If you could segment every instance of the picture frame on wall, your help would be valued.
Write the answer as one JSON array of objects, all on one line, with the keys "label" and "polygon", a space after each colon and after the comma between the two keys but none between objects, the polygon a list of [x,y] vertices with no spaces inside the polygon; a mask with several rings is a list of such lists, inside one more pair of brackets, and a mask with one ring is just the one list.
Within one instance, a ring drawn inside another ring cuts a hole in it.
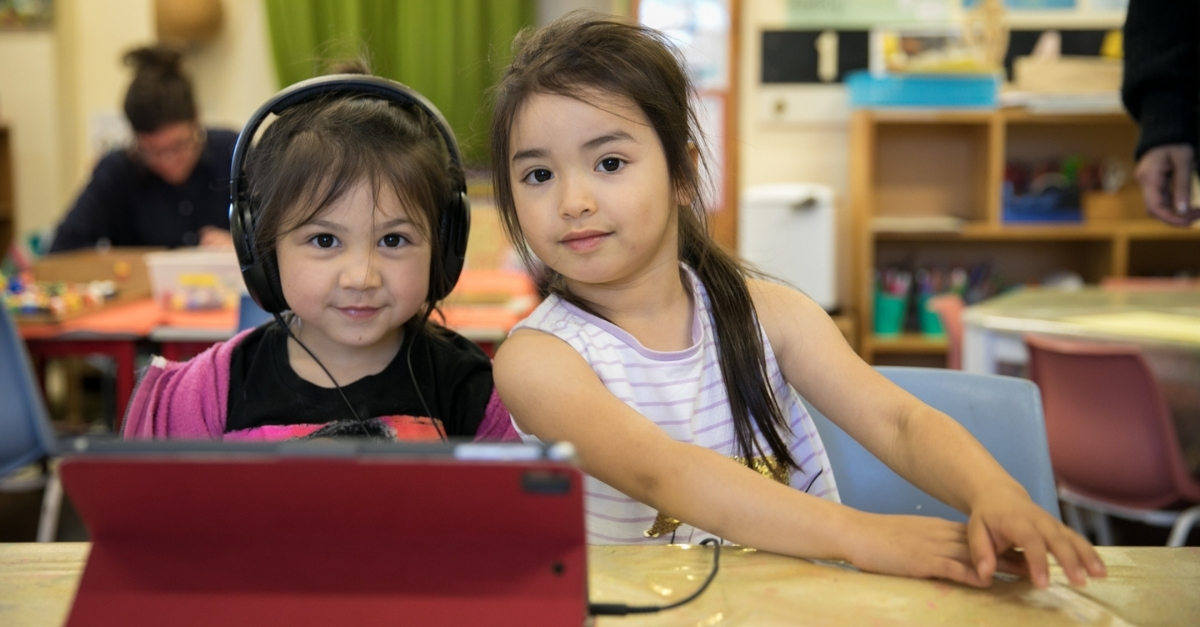
[{"label": "picture frame on wall", "polygon": [[50,28],[53,24],[53,0],[0,0],[0,30],[34,30]]}]

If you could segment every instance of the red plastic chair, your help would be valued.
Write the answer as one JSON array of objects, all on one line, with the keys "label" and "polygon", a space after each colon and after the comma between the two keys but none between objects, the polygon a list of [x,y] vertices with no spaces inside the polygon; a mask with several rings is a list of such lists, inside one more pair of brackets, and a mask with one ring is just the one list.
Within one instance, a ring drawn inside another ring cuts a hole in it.
[{"label": "red plastic chair", "polygon": [[947,337],[947,368],[958,370],[962,369],[962,355],[963,333],[962,313],[966,306],[960,295],[953,293],[948,293],[932,297],[926,302],[926,307],[937,314]]},{"label": "red plastic chair", "polygon": [[[1111,515],[1159,526],[1172,526],[1167,546],[1183,546],[1191,527],[1200,517],[1200,480],[1192,476],[1185,460],[1167,403],[1138,346],[1056,339],[1030,335],[1024,339],[1029,352],[1029,377],[1041,388],[1051,458],[1066,519],[1078,531],[1085,532],[1076,507],[1090,512],[1098,544],[1112,544],[1106,516]],[[1193,505],[1185,511],[1163,509],[1182,503]]]}]

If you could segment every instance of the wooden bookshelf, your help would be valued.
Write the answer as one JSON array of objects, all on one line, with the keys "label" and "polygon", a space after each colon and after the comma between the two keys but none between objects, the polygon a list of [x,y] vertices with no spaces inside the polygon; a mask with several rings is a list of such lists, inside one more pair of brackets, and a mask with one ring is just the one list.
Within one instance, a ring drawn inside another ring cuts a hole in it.
[{"label": "wooden bookshelf", "polygon": [[[950,266],[986,261],[1009,283],[1037,283],[1048,273],[1058,270],[1077,272],[1090,284],[1108,276],[1136,276],[1200,270],[1200,257],[1195,255],[1200,229],[1173,228],[1147,217],[1133,176],[1118,193],[1122,213],[1116,220],[1070,223],[1008,223],[1003,220],[1002,187],[1006,160],[1037,161],[1077,154],[1087,160],[1113,156],[1132,174],[1137,125],[1122,113],[1036,114],[1023,110],[856,110],[851,121],[851,198],[853,253],[853,292],[850,305],[859,330],[857,350],[868,362],[908,355],[924,359],[946,352],[946,339],[912,332],[877,337],[873,332],[873,269],[903,263]],[[875,230],[874,218],[924,218],[918,224],[935,223],[951,216],[961,221],[957,226],[932,229]]]}]

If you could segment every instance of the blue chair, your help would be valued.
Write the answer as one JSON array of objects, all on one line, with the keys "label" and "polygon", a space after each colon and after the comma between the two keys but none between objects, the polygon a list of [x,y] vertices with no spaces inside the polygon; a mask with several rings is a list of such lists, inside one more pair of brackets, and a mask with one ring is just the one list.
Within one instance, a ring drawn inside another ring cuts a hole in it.
[{"label": "blue chair", "polygon": [[265,311],[247,294],[243,294],[240,299],[239,308],[238,331],[256,327],[263,323],[273,319],[273,316]]},{"label": "blue chair", "polygon": [[[1061,520],[1043,417],[1041,398],[1037,386],[1025,379],[931,368],[877,367],[877,371],[922,401],[952,417],[968,430],[1028,492],[1033,501]],[[843,503],[857,509],[874,513],[924,515],[965,522],[966,516],[922,491],[892,471],[843,431],[806,402],[827,451]]]},{"label": "blue chair", "polygon": [[57,443],[23,342],[6,308],[0,306],[0,400],[0,460],[0,477],[25,465],[38,461],[54,450]]},{"label": "blue chair", "polygon": [[62,491],[55,474],[42,472],[34,479],[5,480],[5,476],[16,470],[44,459],[57,452],[58,444],[49,416],[33,374],[33,370],[23,343],[6,308],[0,306],[0,491],[24,491],[44,488],[42,510],[36,539],[41,542],[52,541],[57,527]]}]

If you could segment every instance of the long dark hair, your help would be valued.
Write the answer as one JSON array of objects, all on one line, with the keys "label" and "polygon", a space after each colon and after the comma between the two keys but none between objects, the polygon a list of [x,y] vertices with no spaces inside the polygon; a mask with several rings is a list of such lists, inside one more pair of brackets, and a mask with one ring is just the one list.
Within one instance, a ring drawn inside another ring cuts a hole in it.
[{"label": "long dark hair", "polygon": [[183,54],[178,50],[164,44],[134,49],[124,55],[125,64],[135,68],[135,75],[126,93],[124,104],[124,111],[134,131],[140,133],[153,133],[166,125],[179,122],[189,122],[197,120],[197,111],[191,82],[182,69]]},{"label": "long dark hair", "polygon": [[[562,276],[539,263],[528,249],[516,213],[510,176],[509,150],[512,124],[529,96],[542,93],[581,99],[585,90],[596,89],[626,98],[640,108],[654,128],[664,150],[672,185],[692,203],[678,211],[679,258],[693,268],[708,292],[716,332],[720,366],[730,404],[739,449],[747,464],[763,452],[754,434],[756,426],[781,466],[799,468],[781,434],[791,432],[768,382],[765,352],[747,284],[747,273],[738,260],[721,249],[708,233],[703,199],[702,132],[689,98],[695,95],[679,54],[665,36],[655,30],[578,10],[537,31],[524,30],[513,44],[513,61],[494,90],[495,104],[491,138],[494,185],[503,226],[529,269],[541,278],[545,290],[596,314],[595,309],[568,291]],[[692,151],[701,151],[699,163],[692,160]]]},{"label": "long dark hair", "polygon": [[[305,224],[360,183],[368,182],[377,201],[381,193],[396,193],[404,207],[417,215],[409,215],[431,246],[430,281],[441,280],[445,273],[438,227],[454,184],[463,175],[455,169],[433,120],[420,109],[365,96],[351,97],[328,97],[286,109],[267,128],[248,154],[246,166],[247,188],[259,211],[255,235],[259,255],[273,255],[279,237]],[[410,322],[422,326],[437,303],[429,300],[425,311]]]}]

